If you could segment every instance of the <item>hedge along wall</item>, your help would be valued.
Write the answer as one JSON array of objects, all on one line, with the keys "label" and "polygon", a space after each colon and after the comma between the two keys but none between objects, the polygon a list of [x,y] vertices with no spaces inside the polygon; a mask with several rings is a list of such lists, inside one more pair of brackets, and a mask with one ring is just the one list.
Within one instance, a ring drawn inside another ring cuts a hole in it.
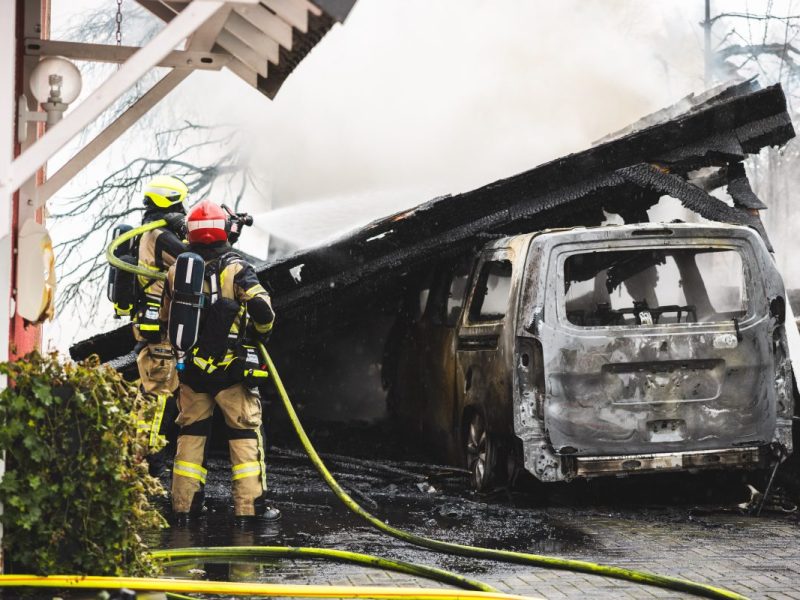
[{"label": "hedge along wall", "polygon": [[164,493],[157,481],[149,476],[143,457],[147,453],[146,436],[137,433],[137,411],[147,413],[143,398],[112,369],[100,365],[96,357],[80,364],[61,361],[56,353],[43,356],[35,352],[15,362],[0,364],[0,372],[8,376],[9,386],[0,393],[0,447],[6,450],[7,470],[0,484],[0,500],[3,504],[4,548],[7,570],[14,573],[120,575],[148,575],[156,573],[156,566],[147,556],[140,532],[165,525],[162,517],[149,505],[147,495]]}]

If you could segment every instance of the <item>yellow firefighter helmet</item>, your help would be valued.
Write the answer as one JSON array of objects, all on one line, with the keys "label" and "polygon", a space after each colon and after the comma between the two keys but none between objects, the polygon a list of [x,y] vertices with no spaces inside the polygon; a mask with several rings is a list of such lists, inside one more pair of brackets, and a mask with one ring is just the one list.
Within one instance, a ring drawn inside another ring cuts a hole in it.
[{"label": "yellow firefighter helmet", "polygon": [[145,185],[144,189],[145,205],[152,203],[155,207],[162,208],[168,208],[179,204],[185,200],[188,194],[188,187],[184,182],[177,178],[170,176],[157,176],[151,180]]}]

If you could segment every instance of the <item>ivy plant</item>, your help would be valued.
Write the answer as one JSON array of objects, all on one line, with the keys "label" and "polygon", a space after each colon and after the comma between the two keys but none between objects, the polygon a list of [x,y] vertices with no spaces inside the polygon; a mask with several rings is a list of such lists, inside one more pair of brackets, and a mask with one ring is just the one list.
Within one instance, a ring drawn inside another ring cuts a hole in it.
[{"label": "ivy plant", "polygon": [[153,575],[157,570],[140,535],[166,523],[148,501],[148,496],[163,493],[157,480],[149,476],[143,456],[147,453],[146,436],[137,432],[137,414],[147,416],[145,401],[128,382],[112,369],[101,365],[96,357],[80,364],[62,361],[56,352],[45,355],[34,353],[14,362],[0,364],[0,373],[8,377],[8,385],[0,394],[0,448],[6,451],[7,470],[0,484],[0,501],[3,505],[3,545],[8,567],[12,572],[43,574],[66,573],[102,575]]}]

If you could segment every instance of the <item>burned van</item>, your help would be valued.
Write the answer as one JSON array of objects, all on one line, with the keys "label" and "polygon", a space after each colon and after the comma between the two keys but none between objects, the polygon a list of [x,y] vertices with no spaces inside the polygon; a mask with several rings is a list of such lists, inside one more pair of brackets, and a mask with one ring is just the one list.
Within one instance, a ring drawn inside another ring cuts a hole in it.
[{"label": "burned van", "polygon": [[407,309],[392,334],[384,368],[391,413],[451,457],[468,465],[474,488],[485,491],[514,469],[524,469],[543,482],[661,471],[692,471],[702,469],[758,469],[791,452],[793,406],[792,379],[784,328],[785,296],[783,284],[765,244],[755,230],[729,225],[676,223],[612,226],[536,232],[491,241],[469,260],[441,262],[409,297]]}]

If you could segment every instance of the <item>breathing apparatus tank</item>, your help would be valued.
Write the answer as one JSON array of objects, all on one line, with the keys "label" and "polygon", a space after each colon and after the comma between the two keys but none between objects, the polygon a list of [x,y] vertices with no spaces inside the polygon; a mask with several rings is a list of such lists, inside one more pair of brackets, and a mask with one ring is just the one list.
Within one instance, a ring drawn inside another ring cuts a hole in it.
[{"label": "breathing apparatus tank", "polygon": [[[113,303],[115,312],[115,319],[131,315],[136,301],[136,274],[109,265],[107,292],[107,299]],[[135,240],[131,239],[118,246],[114,251],[115,256],[126,263],[136,266],[137,262]],[[133,229],[129,224],[119,224],[113,229],[112,240]]]},{"label": "breathing apparatus tank", "polygon": [[205,298],[203,294],[203,285],[205,273],[205,263],[201,256],[192,252],[184,252],[177,257],[172,285],[172,300],[170,306],[168,331],[170,342],[178,352],[178,370],[183,370],[183,355],[195,345],[199,334],[201,314],[205,304]]}]

